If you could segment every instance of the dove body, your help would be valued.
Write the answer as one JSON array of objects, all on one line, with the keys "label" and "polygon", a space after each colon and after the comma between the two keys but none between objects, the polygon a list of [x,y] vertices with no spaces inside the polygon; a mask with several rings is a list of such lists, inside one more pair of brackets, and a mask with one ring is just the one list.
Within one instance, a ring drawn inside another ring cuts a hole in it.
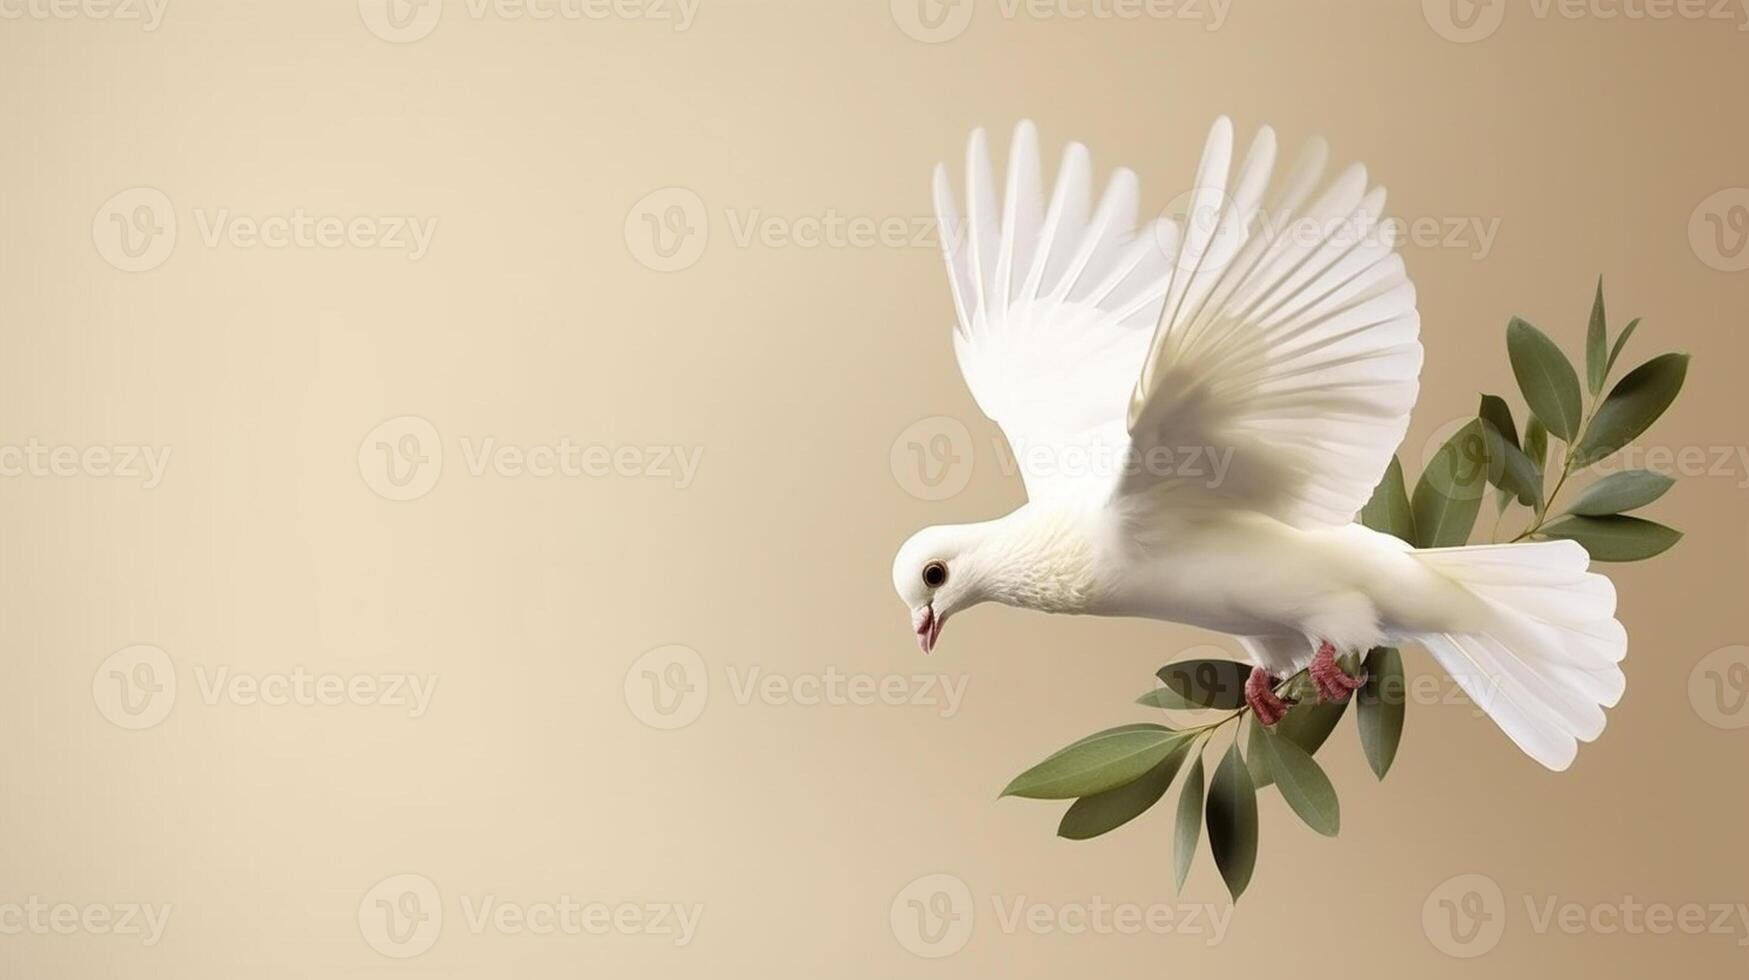
[{"label": "dove body", "polygon": [[[947,562],[952,588],[936,598],[933,616],[936,631],[953,614],[984,601],[1052,613],[1165,620],[1241,636],[1320,638],[1346,649],[1365,649],[1412,634],[1458,628],[1474,601],[1465,591],[1423,567],[1403,542],[1356,524],[1334,529],[1300,530],[1256,513],[1216,510],[1180,515],[1152,513],[1145,524],[1113,508],[1082,508],[1067,504],[1029,503],[999,519],[975,524],[926,528],[907,542],[895,567],[895,583],[910,601],[923,599],[920,589],[909,589],[911,571],[932,555]],[[1305,667],[1317,646],[1308,639],[1265,666],[1280,674]]]}]

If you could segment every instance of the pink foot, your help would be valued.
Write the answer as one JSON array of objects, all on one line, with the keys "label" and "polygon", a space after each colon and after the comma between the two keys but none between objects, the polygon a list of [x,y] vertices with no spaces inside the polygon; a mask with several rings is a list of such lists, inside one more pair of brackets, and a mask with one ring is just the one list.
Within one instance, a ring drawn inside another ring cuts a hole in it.
[{"label": "pink foot", "polygon": [[1326,641],[1321,644],[1308,669],[1321,702],[1343,701],[1366,682],[1366,676],[1351,677],[1335,662],[1333,645]]},{"label": "pink foot", "polygon": [[1291,705],[1276,695],[1273,689],[1275,682],[1272,676],[1261,667],[1254,667],[1246,682],[1244,693],[1246,702],[1253,712],[1257,721],[1267,727],[1276,724],[1287,712]]}]

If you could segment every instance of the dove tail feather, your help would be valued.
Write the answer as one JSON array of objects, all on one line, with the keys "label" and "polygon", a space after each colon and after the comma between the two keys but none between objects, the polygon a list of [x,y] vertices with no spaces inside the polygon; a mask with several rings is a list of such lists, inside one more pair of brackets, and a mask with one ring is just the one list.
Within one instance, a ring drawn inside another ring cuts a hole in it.
[{"label": "dove tail feather", "polygon": [[1617,705],[1626,685],[1620,663],[1626,654],[1627,634],[1615,617],[1616,590],[1607,578],[1587,571],[1589,557],[1583,547],[1572,541],[1541,542],[1425,550],[1412,553],[1423,565],[1465,588],[1476,599],[1459,630],[1415,634],[1413,638],[1425,646],[1479,708],[1489,714],[1510,739],[1535,760],[1554,771],[1566,770],[1576,756],[1578,742],[1592,742],[1605,728],[1604,708]]}]

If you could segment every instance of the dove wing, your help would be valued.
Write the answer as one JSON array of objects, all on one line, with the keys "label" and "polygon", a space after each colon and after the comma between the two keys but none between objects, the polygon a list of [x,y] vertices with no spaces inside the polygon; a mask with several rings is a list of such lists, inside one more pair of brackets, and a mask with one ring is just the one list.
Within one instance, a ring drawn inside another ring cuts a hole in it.
[{"label": "dove wing", "polygon": [[[1415,292],[1393,242],[1393,225],[1382,222],[1383,188],[1369,188],[1365,168],[1354,164],[1320,189],[1327,153],[1320,142],[1308,147],[1270,202],[1263,202],[1275,141],[1265,129],[1229,183],[1232,125],[1222,118],[1210,133],[1180,251],[1158,324],[1128,404],[1128,429],[1138,458],[1168,461],[1124,474],[1116,490],[1118,497],[1174,500],[1191,493],[1210,503],[1262,512],[1298,528],[1348,525],[1370,497],[1407,429],[1423,357]],[[1187,450],[1225,454],[1229,464],[1217,485],[1171,472],[1169,460]]]},{"label": "dove wing", "polygon": [[[1052,195],[1045,202],[1036,129],[1025,121],[1016,130],[999,196],[984,132],[973,132],[967,152],[965,214],[962,221],[944,167],[935,171],[935,203],[956,311],[955,348],[961,370],[980,409],[1000,426],[1012,446],[1030,498],[1070,497],[1180,506],[1190,503],[1257,510],[1299,527],[1347,525],[1369,498],[1408,426],[1422,358],[1414,293],[1382,215],[1384,191],[1368,187],[1364,167],[1352,166],[1320,190],[1327,154],[1321,142],[1310,145],[1266,203],[1276,150],[1273,131],[1262,129],[1234,173],[1232,124],[1222,117],[1211,130],[1192,190],[1181,196],[1183,222],[1163,217],[1137,227],[1139,191],[1134,173],[1119,168],[1094,205],[1090,158],[1081,144],[1066,147]],[[1224,462],[1216,482],[1207,461],[1217,453]]]},{"label": "dove wing", "polygon": [[1090,477],[1109,493],[1112,469],[1099,461],[1121,455],[1130,442],[1124,423],[1126,399],[1153,335],[1171,273],[1169,256],[1176,240],[1176,226],[1161,220],[1137,230],[1139,191],[1135,173],[1117,169],[1095,205],[1090,157],[1084,145],[1071,144],[1065,149],[1051,199],[1044,201],[1037,132],[1025,121],[1016,128],[999,205],[985,132],[973,132],[967,151],[965,212],[962,220],[944,167],[935,172],[934,200],[957,316],[953,342],[959,365],[979,409],[1000,426],[1013,449],[1030,499],[1087,493]]}]

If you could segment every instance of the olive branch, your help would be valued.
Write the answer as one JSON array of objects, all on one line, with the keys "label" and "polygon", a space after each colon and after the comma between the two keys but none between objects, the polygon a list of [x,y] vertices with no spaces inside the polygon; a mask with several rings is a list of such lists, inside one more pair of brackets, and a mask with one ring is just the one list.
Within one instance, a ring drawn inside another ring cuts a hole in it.
[{"label": "olive branch", "polygon": [[[1341,656],[1343,670],[1365,672],[1365,685],[1343,701],[1319,702],[1304,670],[1280,682],[1274,691],[1294,706],[1271,728],[1249,719],[1242,689],[1252,666],[1231,660],[1205,659],[1171,662],[1156,673],[1161,684],[1136,702],[1155,709],[1221,714],[1196,725],[1130,724],[1096,733],[1069,745],[1010,781],[1002,796],[1073,801],[1059,824],[1058,836],[1078,840],[1100,836],[1135,819],[1161,801],[1188,763],[1175,811],[1175,883],[1182,890],[1206,827],[1214,862],[1235,901],[1245,891],[1256,867],[1259,832],[1257,793],[1274,784],[1292,811],[1314,831],[1333,838],[1340,829],[1340,808],[1333,784],[1314,759],[1353,702],[1361,748],[1378,779],[1387,776],[1401,743],[1407,700],[1402,658],[1396,648],[1382,647]],[[1523,511],[1523,526],[1508,541],[1567,539],[1579,541],[1596,561],[1637,561],[1660,555],[1680,540],[1681,532],[1629,513],[1660,499],[1674,482],[1670,476],[1639,468],[1612,473],[1590,482],[1564,510],[1556,505],[1571,480],[1640,437],[1671,406],[1684,384],[1689,359],[1686,353],[1664,353],[1634,368],[1603,395],[1620,355],[1641,321],[1628,322],[1611,344],[1601,278],[1587,325],[1584,395],[1576,368],[1548,336],[1522,318],[1512,317],[1506,332],[1508,358],[1528,410],[1522,433],[1505,399],[1485,393],[1475,415],[1434,453],[1410,494],[1396,458],[1359,516],[1360,523],[1424,549],[1468,544],[1489,486],[1495,488],[1496,520],[1490,541],[1500,541],[1500,527],[1515,507]],[[1205,781],[1204,751],[1229,727],[1232,739]],[[1562,446],[1551,462],[1551,438]]]}]

